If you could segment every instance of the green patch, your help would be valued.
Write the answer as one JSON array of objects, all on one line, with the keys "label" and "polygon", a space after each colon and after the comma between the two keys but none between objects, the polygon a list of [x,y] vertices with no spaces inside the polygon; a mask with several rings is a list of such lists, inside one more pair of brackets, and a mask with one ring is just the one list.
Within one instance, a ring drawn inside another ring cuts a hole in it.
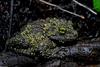
[{"label": "green patch", "polygon": [[93,8],[98,12],[100,12],[100,0],[93,0]]}]

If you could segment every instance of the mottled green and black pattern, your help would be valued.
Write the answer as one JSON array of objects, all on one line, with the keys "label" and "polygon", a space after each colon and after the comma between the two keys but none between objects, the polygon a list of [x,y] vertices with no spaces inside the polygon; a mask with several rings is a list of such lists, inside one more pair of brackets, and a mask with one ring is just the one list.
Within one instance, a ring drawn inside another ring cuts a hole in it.
[{"label": "mottled green and black pattern", "polygon": [[78,34],[76,30],[74,30],[73,25],[74,24],[70,21],[67,21],[63,19],[52,18],[48,18],[45,20],[41,19],[36,21],[32,21],[34,22],[29,23],[22,28],[21,31],[22,32],[19,32],[16,36],[11,38],[11,39],[7,41],[7,46],[9,50],[15,50],[13,51],[21,53],[34,56],[36,51],[39,51],[41,54],[42,55],[50,56],[48,55],[52,54],[52,50],[58,45],[51,40],[51,39],[56,40],[59,42],[64,42],[73,40],[77,38]]}]

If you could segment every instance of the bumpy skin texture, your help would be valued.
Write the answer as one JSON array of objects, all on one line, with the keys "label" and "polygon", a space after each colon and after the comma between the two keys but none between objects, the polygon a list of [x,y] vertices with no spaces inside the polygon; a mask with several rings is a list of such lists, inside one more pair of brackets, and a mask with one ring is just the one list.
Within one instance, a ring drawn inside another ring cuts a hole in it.
[{"label": "bumpy skin texture", "polygon": [[44,28],[46,35],[47,36],[52,39],[55,40],[60,41],[58,42],[63,42],[70,41],[76,39],[78,35],[77,31],[73,29],[73,23],[71,21],[67,21],[63,19],[59,19],[55,18],[52,19],[48,18],[47,21],[47,23],[45,23],[45,27]]},{"label": "bumpy skin texture", "polygon": [[51,18],[47,18],[46,20],[40,19],[42,20],[38,20],[28,24],[20,30],[22,31],[14,37],[13,37],[9,40],[7,41],[8,49],[13,50],[16,52],[22,53],[25,54],[34,56],[37,53],[35,52],[39,52],[42,56],[46,55],[44,56],[48,56],[52,54],[52,50],[56,47],[57,44],[52,41],[51,39],[56,40],[59,42],[63,42],[63,43],[67,41],[70,41],[76,39],[78,35],[77,31],[73,29],[73,23],[71,21],[67,21],[63,19]]}]

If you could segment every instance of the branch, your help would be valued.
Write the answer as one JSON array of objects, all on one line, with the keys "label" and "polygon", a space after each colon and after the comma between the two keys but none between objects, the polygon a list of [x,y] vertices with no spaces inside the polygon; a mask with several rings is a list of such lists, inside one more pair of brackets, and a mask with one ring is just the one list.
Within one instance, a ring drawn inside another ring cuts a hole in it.
[{"label": "branch", "polygon": [[88,10],[94,14],[97,15],[97,13],[85,5],[82,4],[75,0],[72,1],[74,2],[80,6],[81,6]]},{"label": "branch", "polygon": [[81,15],[74,13],[64,9],[59,6],[48,2],[43,0],[40,0],[40,2],[44,3],[51,6],[58,8],[60,10],[68,13],[81,18],[84,19],[85,19],[85,17]]}]

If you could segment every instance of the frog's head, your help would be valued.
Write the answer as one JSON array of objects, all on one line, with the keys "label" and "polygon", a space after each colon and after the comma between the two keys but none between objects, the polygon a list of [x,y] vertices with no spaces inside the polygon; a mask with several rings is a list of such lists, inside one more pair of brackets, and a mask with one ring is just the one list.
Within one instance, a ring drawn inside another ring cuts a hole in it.
[{"label": "frog's head", "polygon": [[69,21],[62,19],[52,18],[54,19],[47,19],[47,21],[44,25],[44,28],[42,29],[44,29],[47,36],[51,39],[56,40],[61,42],[70,41],[76,39],[78,35],[77,31],[73,28],[73,23],[70,21]]}]

